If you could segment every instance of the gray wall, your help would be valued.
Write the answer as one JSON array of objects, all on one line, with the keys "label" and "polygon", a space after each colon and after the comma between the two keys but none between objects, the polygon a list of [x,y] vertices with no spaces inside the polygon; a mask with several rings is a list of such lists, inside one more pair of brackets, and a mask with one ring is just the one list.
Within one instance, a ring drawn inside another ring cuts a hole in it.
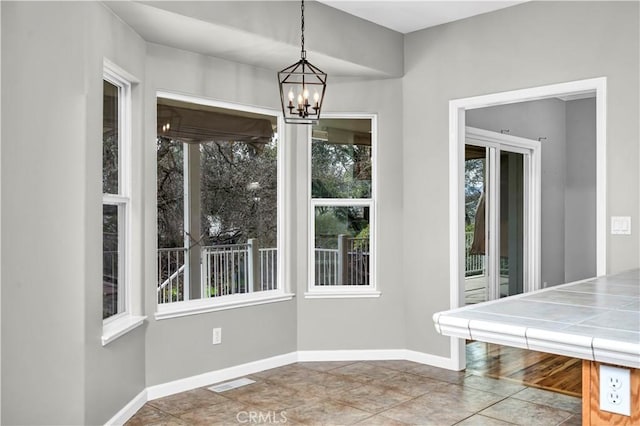
[{"label": "gray wall", "polygon": [[[595,98],[567,102],[555,98],[470,110],[466,112],[466,125],[496,132],[507,129],[510,135],[536,140],[541,137],[545,138],[541,142],[541,286],[546,287],[563,283],[570,279],[575,280],[595,276],[596,261],[595,252],[596,207],[595,202]],[[572,272],[567,276],[567,267]]]},{"label": "gray wall", "polygon": [[377,287],[383,294],[378,298],[320,299],[306,299],[302,296],[307,291],[308,277],[307,273],[308,221],[308,210],[307,159],[306,128],[298,132],[297,177],[298,223],[295,252],[298,253],[296,283],[298,298],[298,350],[396,349],[405,347],[403,300],[402,241],[402,194],[401,187],[402,151],[402,106],[400,96],[402,89],[401,80],[394,79],[359,82],[333,79],[324,112],[369,112],[378,114],[377,179],[377,258],[378,264]]},{"label": "gray wall", "polygon": [[[430,325],[432,313],[450,308],[449,265],[449,231],[448,184],[449,167],[448,148],[448,104],[450,100],[492,93],[601,76],[607,76],[607,147],[608,183],[607,214],[630,215],[634,223],[639,219],[638,130],[639,17],[638,2],[529,2],[524,4],[433,28],[408,34],[405,41],[405,76],[403,80],[404,149],[403,156],[403,220],[404,274],[408,348],[442,356],[449,356],[448,338],[438,335]],[[607,272],[615,272],[638,266],[640,257],[638,234],[622,238],[607,236]],[[412,224],[439,224],[435,226],[416,227]]]},{"label": "gray wall", "polygon": [[[405,39],[405,76],[400,80],[332,79],[325,111],[379,113],[378,199],[380,299],[310,300],[302,298],[306,285],[307,221],[306,152],[304,128],[287,127],[287,192],[293,199],[287,208],[290,256],[287,263],[288,285],[298,295],[292,301],[155,321],[155,90],[160,89],[279,109],[274,70],[257,68],[147,43],[98,3],[2,3],[2,155],[0,162],[2,281],[2,422],[8,424],[99,424],[107,420],[145,387],[296,350],[405,348],[439,356],[448,356],[448,339],[435,334],[430,315],[449,307],[448,206],[448,103],[451,99],[599,76],[608,77],[608,214],[639,217],[638,132],[638,2],[532,2],[408,35]],[[144,117],[134,149],[134,189],[145,202],[132,205],[138,226],[133,260],[141,267],[134,277],[144,283],[144,308],[149,323],[104,347],[100,346],[100,232],[101,80],[104,55],[142,79],[134,92],[135,111]],[[638,235],[607,237],[609,273],[638,266],[640,252]],[[341,58],[375,53],[375,46],[362,51],[357,43],[340,43],[336,50],[323,52]],[[217,347],[210,344],[212,327],[223,327],[223,343]],[[369,66],[384,69],[380,57],[371,57]],[[340,41],[341,29],[333,27],[331,36]],[[386,72],[394,74],[399,67],[389,65]]]},{"label": "gray wall", "polygon": [[15,206],[2,217],[2,246],[11,250],[3,250],[2,265],[3,300],[2,313],[2,422],[8,424],[93,424],[105,422],[144,388],[144,342],[142,328],[103,348],[100,339],[102,333],[101,208],[102,59],[104,54],[136,74],[143,74],[144,41],[98,3],[23,3],[3,2],[2,27],[2,109],[3,113],[2,204]]},{"label": "gray wall", "polygon": [[596,160],[596,126],[595,122],[596,110],[595,99],[584,99],[566,102],[567,155],[567,161],[565,195],[565,281],[569,282],[596,275],[596,189],[596,178],[595,174]]},{"label": "gray wall", "polygon": [[[145,122],[146,135],[144,152],[145,172],[145,267],[146,311],[149,316],[146,334],[146,375],[147,387],[199,374],[295,351],[297,346],[296,337],[296,305],[295,300],[156,321],[153,315],[156,310],[156,195],[156,91],[162,90],[240,104],[273,109],[277,112],[280,107],[275,74],[271,71],[148,43],[146,63]],[[222,344],[213,346],[211,340],[213,327],[222,327]],[[297,262],[295,258],[285,261],[290,275]],[[296,141],[286,140],[285,147],[287,158],[292,155],[288,152]],[[289,215],[287,226],[292,222]],[[289,173],[287,180],[293,179]]]},{"label": "gray wall", "polygon": [[564,282],[565,239],[564,235],[565,209],[565,173],[567,161],[566,152],[566,126],[564,101],[556,99],[534,101],[472,110],[466,112],[467,125],[497,132],[507,128],[510,135],[536,140],[540,137],[548,138],[541,143],[541,246],[541,282],[542,286],[559,284]]}]

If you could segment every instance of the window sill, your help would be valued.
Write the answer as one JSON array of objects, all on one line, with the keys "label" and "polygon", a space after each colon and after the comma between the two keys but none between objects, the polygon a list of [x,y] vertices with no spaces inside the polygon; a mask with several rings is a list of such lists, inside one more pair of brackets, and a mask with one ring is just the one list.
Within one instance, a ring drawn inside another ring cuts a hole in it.
[{"label": "window sill", "polygon": [[225,310],[291,300],[295,295],[291,293],[271,292],[260,292],[260,293],[236,295],[223,296],[223,300],[219,299],[203,299],[162,304],[158,305],[155,315],[155,319],[159,320]]},{"label": "window sill", "polygon": [[132,330],[143,324],[147,317],[145,316],[124,315],[120,318],[113,320],[108,323],[103,325],[102,346],[105,346],[120,337]]},{"label": "window sill", "polygon": [[348,288],[344,289],[330,288],[332,289],[314,289],[307,292],[304,295],[306,299],[338,298],[377,298],[381,296],[381,292],[370,288],[364,289],[352,289]]}]

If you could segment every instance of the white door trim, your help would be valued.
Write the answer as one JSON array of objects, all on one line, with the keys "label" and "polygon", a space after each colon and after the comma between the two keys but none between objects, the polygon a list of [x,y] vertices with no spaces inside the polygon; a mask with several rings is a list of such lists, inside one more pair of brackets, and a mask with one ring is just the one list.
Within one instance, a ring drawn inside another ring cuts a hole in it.
[{"label": "white door trim", "polygon": [[[606,119],[606,77],[589,79],[562,83],[453,100],[449,101],[449,161],[450,265],[450,308],[457,308],[464,299],[463,273],[464,251],[464,236],[462,232],[464,220],[463,180],[460,172],[463,168],[464,161],[465,127],[465,110],[578,94],[595,93],[596,97],[596,247],[596,272],[598,276],[606,274],[607,267],[606,256]],[[465,368],[466,363],[463,339],[450,338],[450,349],[452,364],[461,370]]]},{"label": "white door trim", "polygon": [[[540,141],[523,138],[466,126],[465,143],[497,149],[499,151],[505,150],[522,154],[525,158],[523,171],[525,184],[523,213],[525,239],[524,254],[524,279],[525,285],[522,291],[527,292],[539,289],[541,273],[540,265],[541,253],[541,147]],[[499,177],[499,169],[497,165],[499,155],[498,153],[489,166],[493,171],[493,187],[490,191],[495,195],[489,199],[489,207],[494,212],[487,216],[495,221],[493,228],[498,229],[495,201],[499,198],[499,186],[496,181]],[[493,246],[501,237],[497,236],[489,240]],[[490,274],[495,278],[498,272],[495,265]],[[497,251],[497,246],[492,248],[493,252]],[[492,296],[499,299],[499,293]],[[463,304],[464,297],[459,303]],[[496,259],[490,263],[495,263]]]}]

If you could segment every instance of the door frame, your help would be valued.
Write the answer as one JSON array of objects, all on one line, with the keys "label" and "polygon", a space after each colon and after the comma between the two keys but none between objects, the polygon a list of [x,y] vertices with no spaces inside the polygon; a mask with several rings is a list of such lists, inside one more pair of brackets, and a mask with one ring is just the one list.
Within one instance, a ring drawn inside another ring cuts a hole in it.
[{"label": "door frame", "polygon": [[[524,194],[523,217],[524,245],[523,249],[524,273],[523,278],[525,285],[522,292],[529,292],[540,288],[541,272],[541,147],[540,141],[519,137],[467,126],[465,130],[465,144],[494,148],[499,150],[518,153],[529,158],[523,165]],[[488,200],[489,211],[494,212],[487,216],[487,223],[492,222],[493,229],[499,229],[496,203],[500,196],[498,158],[494,158],[489,165],[495,178],[490,181],[490,192],[496,194]],[[494,233],[495,237],[488,240],[493,252],[497,251],[497,242],[501,237]],[[496,264],[497,259],[492,258],[490,267],[491,275],[495,277],[498,272]],[[464,306],[464,286],[462,286],[462,292],[460,304]]]},{"label": "door frame", "polygon": [[[606,274],[606,147],[606,77],[594,78],[510,91],[453,100],[449,100],[449,177],[450,291],[450,309],[462,306],[464,302],[464,217],[464,147],[466,136],[465,111],[479,108],[552,98],[589,94],[595,94],[596,102],[596,274],[600,276]],[[465,340],[458,338],[450,338],[450,364],[452,369],[461,370],[466,367]]]}]

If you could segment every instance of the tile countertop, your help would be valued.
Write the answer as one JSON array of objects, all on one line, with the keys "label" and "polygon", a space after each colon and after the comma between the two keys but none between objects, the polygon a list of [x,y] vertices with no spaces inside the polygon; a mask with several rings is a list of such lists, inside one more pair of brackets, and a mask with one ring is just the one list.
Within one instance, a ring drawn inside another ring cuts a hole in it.
[{"label": "tile countertop", "polygon": [[537,291],[437,313],[432,316],[437,330],[444,335],[487,342],[636,368],[640,368],[640,268],[618,274],[606,276],[560,285]]}]

